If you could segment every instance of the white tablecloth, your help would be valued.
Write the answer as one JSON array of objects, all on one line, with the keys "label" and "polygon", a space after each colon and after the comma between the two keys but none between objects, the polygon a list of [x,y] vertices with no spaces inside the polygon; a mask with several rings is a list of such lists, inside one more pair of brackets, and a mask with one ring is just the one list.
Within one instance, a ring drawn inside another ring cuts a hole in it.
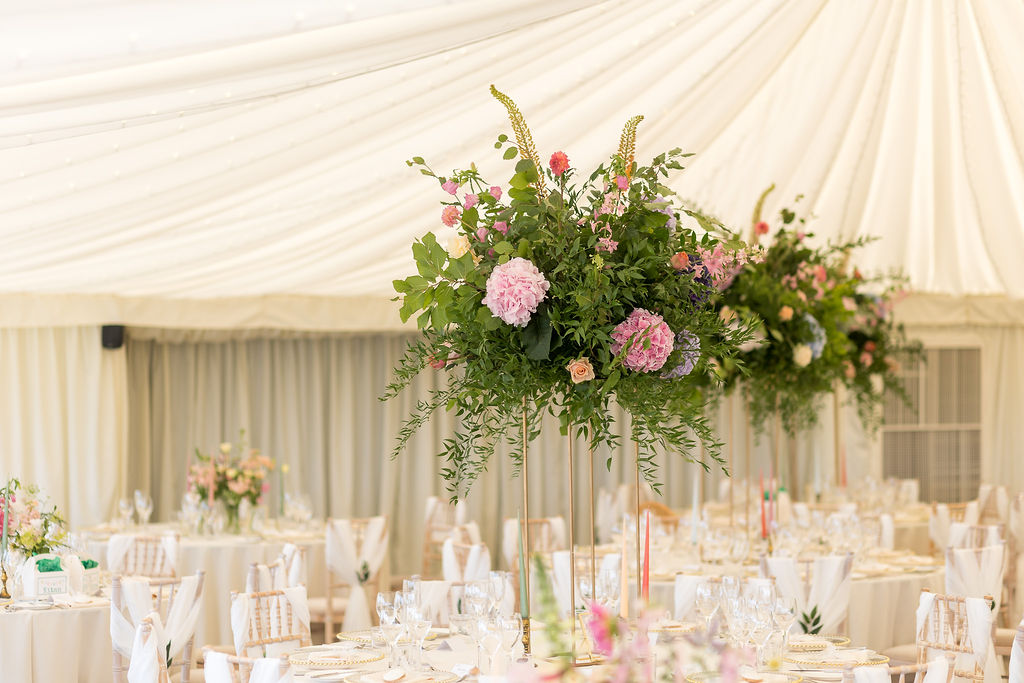
[{"label": "white tablecloth", "polygon": [[12,612],[0,611],[0,679],[5,683],[110,683],[112,676],[112,650],[109,632],[109,603],[104,600],[87,607]]},{"label": "white tablecloth", "polygon": [[928,521],[913,521],[903,522],[896,520],[894,527],[894,548],[898,550],[909,550],[918,555],[931,555],[931,543],[929,535]]},{"label": "white tablecloth", "polygon": [[[233,642],[230,625],[230,592],[244,590],[247,572],[252,562],[263,563],[275,561],[286,541],[226,535],[225,536],[183,537],[179,549],[178,576],[193,574],[200,570],[205,572],[202,610],[197,627],[194,651],[198,652],[203,645],[228,645]],[[307,588],[310,596],[324,595],[325,589],[325,541],[323,537],[296,537],[292,542],[306,549],[307,573]],[[95,540],[88,542],[88,551],[105,567],[107,540]]]},{"label": "white tablecloth", "polygon": [[[921,590],[926,587],[935,592],[942,592],[944,588],[944,569],[939,568],[928,572],[906,572],[888,576],[853,579],[851,586],[851,598],[848,623],[848,635],[854,645],[881,651],[900,644],[915,642],[915,613]],[[652,578],[650,585],[652,603],[662,606],[674,605],[674,581],[656,581]],[[635,583],[631,588],[635,594]]]}]

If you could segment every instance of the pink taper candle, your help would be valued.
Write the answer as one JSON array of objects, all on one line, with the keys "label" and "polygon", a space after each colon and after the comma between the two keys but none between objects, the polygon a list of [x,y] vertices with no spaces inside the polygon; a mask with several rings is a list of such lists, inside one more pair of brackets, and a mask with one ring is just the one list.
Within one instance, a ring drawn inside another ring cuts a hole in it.
[{"label": "pink taper candle", "polygon": [[646,510],[645,529],[644,557],[643,566],[642,595],[644,602],[649,602],[649,586],[650,564],[650,510]]},{"label": "pink taper candle", "polygon": [[761,523],[762,539],[767,538],[767,523],[765,509],[765,491],[763,469],[760,475],[760,503]]}]

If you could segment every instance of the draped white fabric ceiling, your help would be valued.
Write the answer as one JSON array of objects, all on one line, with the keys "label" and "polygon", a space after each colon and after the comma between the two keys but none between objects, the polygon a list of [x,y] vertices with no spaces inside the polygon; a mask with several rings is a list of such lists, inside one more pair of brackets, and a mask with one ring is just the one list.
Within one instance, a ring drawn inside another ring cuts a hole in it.
[{"label": "draped white fabric ceiling", "polygon": [[699,154],[672,187],[736,226],[746,227],[755,198],[772,181],[779,185],[765,205],[770,213],[800,193],[817,216],[818,237],[879,235],[859,260],[874,270],[902,266],[919,292],[1024,295],[1024,42],[1024,3],[952,0],[855,3],[842,0],[665,0],[661,1],[505,0],[485,3],[352,3],[325,9],[324,3],[154,2],[74,4],[73,14],[55,1],[0,8],[0,326],[115,323],[167,327],[265,327],[364,330],[396,327],[389,282],[411,270],[409,242],[427,230],[439,230],[437,188],[404,165],[404,159],[420,154],[441,170],[475,161],[496,183],[507,179],[511,166],[494,155],[490,142],[507,128],[504,111],[486,92],[492,82],[513,96],[527,115],[543,157],[560,148],[585,169],[614,150],[622,123],[633,113],[645,113],[638,144],[641,157],[678,145]]}]

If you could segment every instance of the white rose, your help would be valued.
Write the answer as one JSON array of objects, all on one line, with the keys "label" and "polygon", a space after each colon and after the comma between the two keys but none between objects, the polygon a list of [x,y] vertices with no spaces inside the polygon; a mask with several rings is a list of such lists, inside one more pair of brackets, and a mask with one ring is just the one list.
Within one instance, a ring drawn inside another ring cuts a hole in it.
[{"label": "white rose", "polygon": [[811,348],[805,344],[794,346],[793,359],[794,363],[799,367],[806,367],[811,362],[813,355]]},{"label": "white rose", "polygon": [[470,242],[467,236],[463,235],[458,235],[449,241],[447,250],[451,258],[458,259],[470,250]]},{"label": "white rose", "polygon": [[225,442],[220,444],[220,451],[225,454],[228,454],[231,450],[231,445],[229,442]]}]

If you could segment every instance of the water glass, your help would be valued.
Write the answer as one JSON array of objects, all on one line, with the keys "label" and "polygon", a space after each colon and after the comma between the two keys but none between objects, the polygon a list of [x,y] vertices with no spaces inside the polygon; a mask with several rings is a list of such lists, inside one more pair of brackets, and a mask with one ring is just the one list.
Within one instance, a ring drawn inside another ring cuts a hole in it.
[{"label": "water glass", "polygon": [[522,636],[523,623],[519,613],[515,613],[508,617],[499,617],[499,623],[502,636],[502,641],[501,646],[506,656],[506,673],[513,660],[515,646]]},{"label": "water glass", "polygon": [[495,669],[495,659],[502,646],[504,636],[501,625],[497,619],[492,619],[488,617],[483,617],[478,620],[478,628],[480,636],[480,644],[488,656],[488,663],[487,667],[489,675],[497,673]]},{"label": "water glass", "polygon": [[406,606],[406,625],[410,638],[416,645],[415,656],[416,658],[415,665],[417,669],[421,670],[425,668],[423,658],[423,650],[425,638],[429,633],[432,623],[423,610],[416,606]]},{"label": "water glass", "polygon": [[468,628],[468,622],[471,618],[468,613],[464,601],[464,591],[462,586],[450,586],[447,596],[447,602],[449,621],[449,628],[452,635],[469,635]]},{"label": "water glass", "polygon": [[118,500],[118,512],[120,520],[120,527],[126,529],[131,526],[134,513],[133,500],[130,498],[125,497]]},{"label": "water glass", "polygon": [[697,585],[694,607],[698,615],[705,619],[708,632],[710,633],[712,620],[719,609],[721,602],[719,586],[715,583],[706,581]]},{"label": "water glass", "polygon": [[152,498],[149,494],[145,494],[140,490],[134,490],[134,508],[138,515],[139,523],[144,526],[148,523],[153,510],[153,502]]},{"label": "water glass", "polygon": [[492,608],[496,613],[500,613],[506,592],[506,588],[510,578],[509,572],[501,571],[489,571],[488,591]]}]

